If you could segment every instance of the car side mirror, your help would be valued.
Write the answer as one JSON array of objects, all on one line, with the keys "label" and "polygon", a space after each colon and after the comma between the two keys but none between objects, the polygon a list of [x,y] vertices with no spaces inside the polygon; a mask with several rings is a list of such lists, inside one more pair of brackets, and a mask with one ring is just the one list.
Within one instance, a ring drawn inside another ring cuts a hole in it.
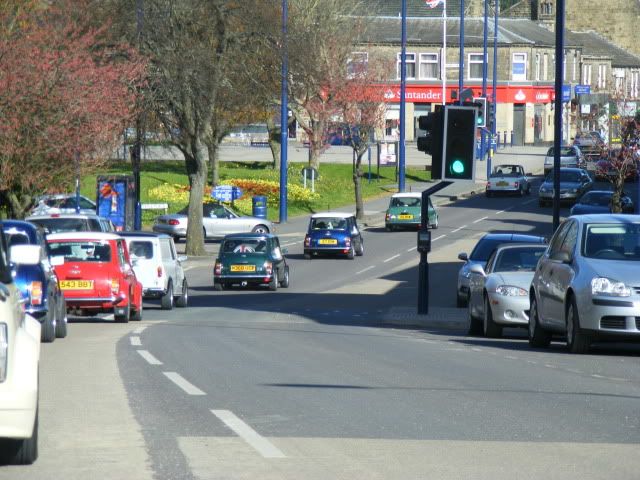
[{"label": "car side mirror", "polygon": [[469,271],[472,273],[478,274],[484,276],[482,277],[486,276],[486,274],[483,267],[481,265],[477,264],[474,264],[469,267]]},{"label": "car side mirror", "polygon": [[282,247],[281,252],[283,255],[288,254],[288,250],[287,248],[283,248]]},{"label": "car side mirror", "polygon": [[568,252],[564,251],[559,251],[550,256],[551,260],[557,261],[563,263],[571,263],[571,256]]},{"label": "car side mirror", "polygon": [[133,267],[137,267],[139,263],[139,262],[138,258],[131,258],[131,264]]},{"label": "car side mirror", "polygon": [[466,262],[467,260],[468,262],[468,257],[467,253],[462,252],[464,253],[458,253],[458,259]]}]

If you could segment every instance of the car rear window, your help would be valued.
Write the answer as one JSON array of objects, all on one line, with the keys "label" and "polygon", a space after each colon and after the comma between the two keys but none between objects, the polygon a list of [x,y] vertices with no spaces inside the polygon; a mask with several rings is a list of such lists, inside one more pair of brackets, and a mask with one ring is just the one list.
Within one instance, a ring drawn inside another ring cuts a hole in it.
[{"label": "car rear window", "polygon": [[[87,222],[86,219],[80,218],[56,218],[52,218],[29,220],[45,228],[46,228],[49,233],[54,233],[76,231],[91,231]],[[96,231],[100,231],[99,227]]]},{"label": "car rear window", "polygon": [[72,241],[66,242],[54,242],[50,243],[50,255],[53,257],[64,257],[65,260],[89,262],[107,262],[111,261],[111,248],[109,243],[97,241]]},{"label": "car rear window", "polygon": [[132,241],[129,248],[131,255],[135,257],[140,258],[153,259],[153,243],[149,241]]},{"label": "car rear window", "polygon": [[228,239],[224,241],[221,247],[221,251],[224,253],[266,253],[267,249],[267,242],[263,239],[258,239],[248,238],[246,239]]},{"label": "car rear window", "polygon": [[408,197],[404,198],[400,197],[391,198],[390,207],[421,207],[421,198],[412,198]]},{"label": "car rear window", "polygon": [[538,243],[535,238],[528,238],[518,239],[518,238],[510,240],[489,238],[490,239],[482,239],[477,243],[470,256],[470,260],[486,262],[497,246],[501,244],[528,243]]},{"label": "car rear window", "polygon": [[324,217],[322,218],[315,218],[311,220],[311,228],[314,230],[324,230],[331,229],[346,230],[348,227],[347,218],[331,217]]},{"label": "car rear window", "polygon": [[29,238],[26,234],[22,232],[12,231],[5,231],[5,234],[7,241],[8,246],[11,247],[15,245],[26,245],[30,244]]}]

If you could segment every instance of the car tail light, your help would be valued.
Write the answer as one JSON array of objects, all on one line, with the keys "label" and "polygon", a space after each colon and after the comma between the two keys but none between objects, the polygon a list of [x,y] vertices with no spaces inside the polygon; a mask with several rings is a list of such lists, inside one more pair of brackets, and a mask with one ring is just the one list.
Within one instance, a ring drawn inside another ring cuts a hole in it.
[{"label": "car tail light", "polygon": [[179,220],[175,219],[171,219],[166,222],[170,225],[179,225]]},{"label": "car tail light", "polygon": [[163,273],[163,268],[162,266],[158,266],[157,269],[157,277],[160,278],[162,277]]},{"label": "car tail light", "polygon": [[6,323],[0,323],[0,382],[4,382],[6,378],[8,355],[8,327]]},{"label": "car tail light", "polygon": [[513,182],[515,183],[515,188],[518,188],[519,184],[519,182],[515,181],[517,182]]},{"label": "car tail light", "polygon": [[215,275],[220,275],[222,271],[222,265],[220,262],[216,262],[215,264],[214,271]]},{"label": "car tail light", "polygon": [[391,216],[388,212],[385,216],[385,220],[388,220],[386,221],[390,220],[390,216]]},{"label": "car tail light", "polygon": [[34,281],[30,285],[29,287],[31,303],[33,305],[42,305],[42,283]]},{"label": "car tail light", "polygon": [[491,187],[491,183],[489,182],[487,182],[486,185],[487,188]]},{"label": "car tail light", "polygon": [[305,247],[309,247],[311,242],[311,239],[309,235],[306,235],[304,241],[304,245]]},{"label": "car tail light", "polygon": [[350,237],[346,237],[345,240],[345,245],[348,247],[352,246],[351,245],[351,239]]},{"label": "car tail light", "polygon": [[273,272],[272,262],[265,262],[264,265],[265,271],[267,273],[265,274],[270,276]]},{"label": "car tail light", "polygon": [[120,289],[119,280],[117,279],[112,279],[111,282],[111,290],[113,294],[114,294],[118,293]]}]

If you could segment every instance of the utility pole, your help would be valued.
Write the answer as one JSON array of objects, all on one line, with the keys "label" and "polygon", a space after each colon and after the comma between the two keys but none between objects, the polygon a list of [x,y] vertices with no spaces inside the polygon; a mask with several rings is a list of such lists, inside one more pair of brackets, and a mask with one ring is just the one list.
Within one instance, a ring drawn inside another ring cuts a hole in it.
[{"label": "utility pole", "polygon": [[288,32],[287,28],[288,16],[288,5],[287,0],[282,0],[282,56],[281,79],[281,109],[280,113],[281,119],[281,149],[280,182],[280,202],[279,217],[280,223],[287,223],[287,183],[288,127],[288,83],[287,79],[288,75]]},{"label": "utility pole", "polygon": [[406,136],[405,121],[405,106],[406,84],[406,25],[407,7],[406,0],[402,0],[401,21],[401,75],[399,124],[400,122],[399,137],[399,159],[398,166],[399,170],[398,179],[398,192],[404,192],[405,188],[405,140]]},{"label": "utility pole", "polygon": [[[483,21],[483,61],[482,84],[482,97],[486,99],[487,97],[487,82],[488,68],[487,64],[488,56],[487,42],[488,36],[488,0],[484,0]],[[486,141],[486,131],[487,125],[485,121],[485,126],[481,131],[481,156],[484,157]],[[490,170],[487,169],[486,176],[488,181],[490,177]],[[488,119],[488,112],[485,111],[485,119]],[[486,106],[485,110],[488,109],[488,104],[485,104]]]},{"label": "utility pole", "polygon": [[556,3],[556,23],[555,27],[556,39],[555,54],[556,58],[555,79],[555,96],[554,119],[554,148],[553,185],[554,190],[553,209],[553,231],[555,232],[559,225],[560,215],[560,152],[562,140],[562,96],[564,45],[564,18],[565,0],[558,0]]},{"label": "utility pole", "polygon": [[[134,179],[135,195],[134,230],[141,230],[141,224],[140,181],[140,169],[143,134],[142,115],[140,112],[136,119],[136,138],[134,147],[131,153],[132,167]],[[144,7],[143,0],[136,0],[136,27],[138,47],[140,49],[142,43],[141,39],[143,26]]]},{"label": "utility pole", "polygon": [[496,138],[497,128],[497,67],[498,57],[497,53],[498,35],[499,0],[495,0],[494,5],[494,24],[493,47],[493,64],[492,87],[492,101],[493,105],[491,109],[492,119],[490,146],[490,154],[487,163],[487,167],[488,177],[491,171],[493,155],[494,152],[492,144]]},{"label": "utility pole", "polygon": [[462,97],[464,78],[464,12],[465,4],[464,0],[460,0],[460,12],[459,51],[459,85],[458,102],[461,106],[463,102]]}]

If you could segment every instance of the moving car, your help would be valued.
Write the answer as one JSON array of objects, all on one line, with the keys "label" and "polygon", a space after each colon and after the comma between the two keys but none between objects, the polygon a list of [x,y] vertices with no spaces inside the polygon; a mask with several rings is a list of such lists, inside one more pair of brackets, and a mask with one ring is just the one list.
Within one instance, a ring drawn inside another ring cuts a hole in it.
[{"label": "moving car", "polygon": [[142,283],[144,298],[160,298],[162,308],[168,310],[172,309],[174,304],[179,307],[186,307],[188,303],[188,284],[182,264],[188,258],[184,256],[178,256],[173,239],[169,235],[144,232],[119,232],[120,236],[126,240],[134,271],[138,280]]},{"label": "moving car", "polygon": [[598,158],[601,156],[604,145],[599,138],[595,136],[590,133],[584,133],[582,134],[577,134],[574,139],[573,145],[579,147],[587,160],[590,160]]},{"label": "moving car", "polygon": [[276,291],[279,287],[288,288],[290,283],[289,270],[285,257],[286,249],[281,249],[278,237],[270,234],[253,234],[249,233],[228,235],[223,239],[214,268],[214,288],[221,291],[234,285],[247,286],[268,286],[269,290]]},{"label": "moving car", "polygon": [[33,215],[26,218],[25,220],[36,224],[42,227],[49,233],[72,232],[84,231],[89,232],[114,232],[115,228],[110,220],[99,216],[95,214],[61,214],[54,213],[45,215]]},{"label": "moving car", "polygon": [[[393,194],[390,200],[389,206],[385,214],[385,229],[389,231],[396,229],[409,227],[415,229],[421,226],[422,202],[422,192],[407,192]],[[429,197],[428,198],[428,228],[438,229],[438,214]]]},{"label": "moving car", "polygon": [[[613,192],[605,190],[592,190],[585,193],[570,210],[570,215],[578,215],[598,213],[612,213],[612,202]],[[635,209],[633,202],[630,197],[624,194],[621,198],[622,213],[634,213]]]},{"label": "moving car", "polygon": [[46,215],[54,213],[63,214],[81,213],[82,214],[96,214],[96,203],[86,197],[81,195],[78,202],[80,209],[79,213],[76,210],[76,194],[53,194],[40,197],[37,204],[31,211],[30,215]]},{"label": "moving car", "polygon": [[307,232],[304,241],[304,257],[309,260],[315,255],[324,254],[343,255],[350,259],[364,255],[364,242],[354,214],[336,212],[314,213],[310,219]]},{"label": "moving car", "polygon": [[[585,169],[578,168],[560,168],[560,202],[567,202],[572,203],[578,200],[583,194],[591,189],[593,185],[593,181]],[[539,206],[552,205],[554,196],[554,177],[552,171],[546,177],[539,189]]]},{"label": "moving car", "polygon": [[[267,219],[249,216],[239,216],[221,204],[207,203],[203,205],[203,232],[205,239],[211,239],[222,238],[226,235],[234,233],[272,233],[274,229],[272,223]],[[161,215],[156,218],[152,230],[158,233],[164,233],[173,237],[175,241],[186,237],[188,221],[188,207],[178,213]]]},{"label": "moving car", "polygon": [[[40,323],[24,311],[22,297],[13,277],[8,257],[8,250],[4,234],[0,231],[0,462],[15,464],[32,464],[38,457],[38,388],[41,328]],[[38,261],[37,257],[31,256],[34,263]]]},{"label": "moving car", "polygon": [[470,269],[472,265],[477,264],[485,268],[488,259],[498,245],[502,244],[525,243],[542,244],[546,243],[545,237],[513,233],[487,233],[476,244],[470,255],[463,252],[458,255],[458,259],[465,262],[460,269],[458,273],[457,288],[457,307],[464,307],[468,305]]},{"label": "moving car", "polygon": [[[586,168],[586,160],[584,155],[579,146],[575,145],[563,146],[560,150],[560,168]],[[553,169],[554,163],[554,154],[555,150],[552,146],[548,150],[544,160],[544,175],[546,176]]]},{"label": "moving car", "polygon": [[529,317],[529,289],[536,265],[539,259],[546,250],[546,246],[538,244],[523,244],[507,245],[497,247],[487,261],[486,269],[479,264],[475,264],[470,267],[471,275],[469,281],[470,294],[468,307],[469,315],[469,334],[477,334],[482,333],[487,337],[497,338],[502,336],[502,331],[505,326],[527,328]]},{"label": "moving car", "polygon": [[486,185],[486,196],[490,197],[495,194],[502,193],[514,193],[522,196],[526,194],[530,194],[531,186],[530,182],[521,165],[508,164],[499,165],[494,168]]},{"label": "moving car", "polygon": [[36,319],[42,324],[41,333],[43,342],[53,342],[56,338],[64,338],[67,334],[67,317],[65,300],[58,283],[58,279],[50,264],[48,254],[48,248],[43,229],[29,222],[14,220],[5,220],[1,224],[10,249],[10,258],[15,265],[14,280],[23,297],[26,312]]},{"label": "moving car", "polygon": [[49,244],[51,261],[65,297],[68,309],[79,315],[94,315],[98,313],[113,313],[117,322],[126,322],[130,320],[142,320],[142,284],[138,281],[132,266],[125,240],[117,234],[96,232],[69,232],[48,235],[47,240]]},{"label": "moving car", "polygon": [[566,335],[567,348],[573,353],[586,353],[594,341],[612,340],[640,342],[640,285],[638,273],[640,258],[640,215],[593,214],[570,217],[560,225],[553,236],[548,249],[538,263],[530,289],[531,308],[528,332],[530,346],[548,347],[553,333]]}]

